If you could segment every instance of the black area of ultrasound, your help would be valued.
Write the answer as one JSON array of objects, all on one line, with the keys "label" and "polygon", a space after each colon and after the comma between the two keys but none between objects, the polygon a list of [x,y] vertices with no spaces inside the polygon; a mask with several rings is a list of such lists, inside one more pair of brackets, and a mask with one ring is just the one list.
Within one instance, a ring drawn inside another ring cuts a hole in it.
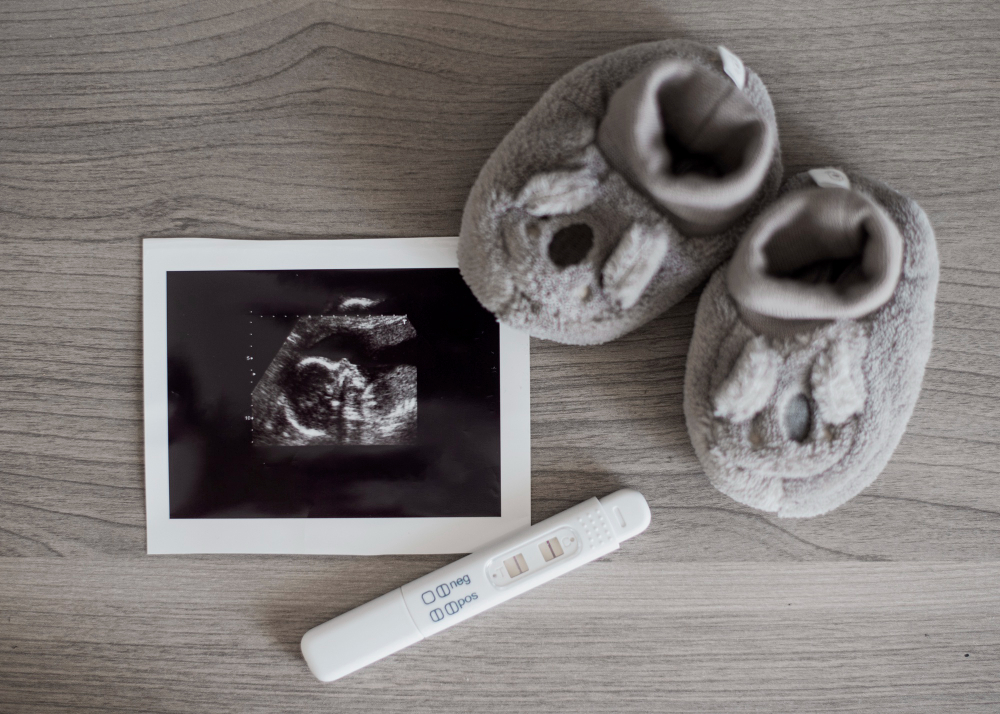
[{"label": "black area of ultrasound", "polygon": [[[168,358],[171,518],[498,516],[500,491],[499,378],[499,334],[495,319],[478,304],[454,269],[418,271],[331,271],[189,272],[168,274]],[[400,363],[417,366],[418,443],[402,445],[359,445],[263,446],[251,444],[252,428],[248,420],[250,392],[302,316],[326,314],[363,315],[408,315],[418,338],[372,350],[355,337],[324,338],[301,350],[301,355],[350,360],[370,376]],[[356,296],[382,301],[375,305],[338,310],[339,303]],[[252,329],[253,355],[246,354]]]}]

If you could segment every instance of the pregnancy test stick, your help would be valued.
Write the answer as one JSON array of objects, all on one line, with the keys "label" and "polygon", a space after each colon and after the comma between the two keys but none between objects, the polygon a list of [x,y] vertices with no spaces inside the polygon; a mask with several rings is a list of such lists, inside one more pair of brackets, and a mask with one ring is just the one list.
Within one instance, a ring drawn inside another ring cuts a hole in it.
[{"label": "pregnancy test stick", "polygon": [[334,681],[615,550],[624,541],[644,531],[650,522],[650,510],[641,493],[625,488],[603,498],[590,499],[411,582],[308,631],[300,642],[303,656],[313,674],[322,682]]}]

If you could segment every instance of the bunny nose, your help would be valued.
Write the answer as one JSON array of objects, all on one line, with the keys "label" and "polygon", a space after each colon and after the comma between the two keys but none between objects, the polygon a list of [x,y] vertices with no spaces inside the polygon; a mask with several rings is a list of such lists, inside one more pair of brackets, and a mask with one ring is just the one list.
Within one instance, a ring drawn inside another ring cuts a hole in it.
[{"label": "bunny nose", "polygon": [[811,407],[808,398],[803,394],[799,393],[788,401],[785,407],[783,415],[783,425],[788,438],[800,443],[804,442],[809,434],[812,420]]},{"label": "bunny nose", "polygon": [[584,223],[575,223],[559,229],[553,236],[548,248],[549,257],[557,267],[564,268],[578,264],[586,258],[594,244],[594,234],[592,228]]}]

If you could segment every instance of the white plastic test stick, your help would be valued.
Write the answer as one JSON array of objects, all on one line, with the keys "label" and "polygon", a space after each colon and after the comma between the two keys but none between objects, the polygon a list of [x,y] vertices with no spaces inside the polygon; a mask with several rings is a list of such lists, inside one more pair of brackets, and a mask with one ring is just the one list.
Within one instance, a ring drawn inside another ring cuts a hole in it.
[{"label": "white plastic test stick", "polygon": [[626,488],[603,498],[593,498],[426,575],[306,632],[300,646],[310,670],[320,681],[332,682],[619,548],[620,543],[644,531],[650,521],[650,511],[642,494]]}]

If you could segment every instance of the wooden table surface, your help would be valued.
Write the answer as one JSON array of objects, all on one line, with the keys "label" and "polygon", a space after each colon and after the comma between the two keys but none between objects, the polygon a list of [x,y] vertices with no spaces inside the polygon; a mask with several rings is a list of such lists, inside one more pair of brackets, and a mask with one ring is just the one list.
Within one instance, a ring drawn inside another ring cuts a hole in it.
[{"label": "wooden table surface", "polygon": [[[505,2],[247,0],[6,0],[0,14],[0,712],[683,712],[998,712],[1000,704],[1000,3],[954,0],[696,2],[509,0]],[[296,650],[304,630],[449,561],[450,557],[152,557],[144,554],[140,238],[152,236],[285,237],[454,235],[468,189],[491,149],[555,78],[587,58],[633,43],[669,36],[726,44],[761,75],[772,91],[788,173],[831,163],[879,177],[920,200],[937,229],[942,266],[934,350],[910,429],[882,477],[863,494],[830,515],[802,522],[777,519],[746,509],[714,491],[701,473],[684,428],[681,403],[684,362],[697,295],[623,340],[591,349],[532,342],[533,519],[538,520],[593,495],[632,485],[648,496],[655,520],[647,533],[604,560],[331,686],[314,682]]]}]

